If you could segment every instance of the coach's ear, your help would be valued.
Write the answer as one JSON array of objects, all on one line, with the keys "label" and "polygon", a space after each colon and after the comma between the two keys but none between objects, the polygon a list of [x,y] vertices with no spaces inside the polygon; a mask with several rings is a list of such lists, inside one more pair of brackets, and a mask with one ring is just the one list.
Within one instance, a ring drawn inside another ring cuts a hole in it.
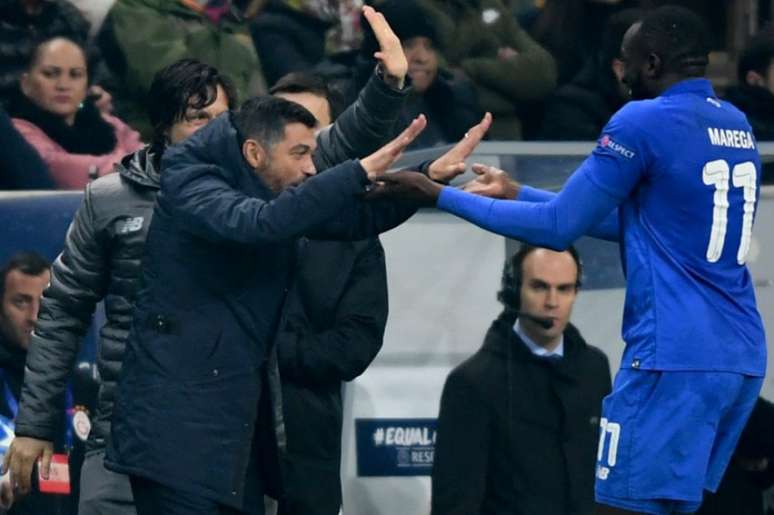
[{"label": "coach's ear", "polygon": [[260,170],[264,165],[266,161],[266,152],[262,145],[253,139],[246,139],[242,146],[242,153],[249,166],[254,170]]}]

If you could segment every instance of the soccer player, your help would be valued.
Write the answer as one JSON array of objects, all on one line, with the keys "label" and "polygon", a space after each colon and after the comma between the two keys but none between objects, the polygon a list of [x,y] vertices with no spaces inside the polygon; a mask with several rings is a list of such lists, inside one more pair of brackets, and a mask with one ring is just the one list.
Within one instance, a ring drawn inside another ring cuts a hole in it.
[{"label": "soccer player", "polygon": [[[624,354],[612,393],[604,400],[596,474],[596,497],[599,514],[694,512],[700,506],[704,490],[715,491],[761,388],[766,366],[765,336],[745,260],[749,249],[760,180],[760,161],[751,129],[743,113],[717,97],[704,75],[708,59],[708,37],[702,21],[689,11],[676,7],[661,7],[628,30],[623,42],[625,80],[635,100],[616,113],[605,127],[595,149],[557,195],[523,187],[516,191],[516,200],[497,200],[433,184],[412,172],[384,176],[381,194],[422,199],[491,231],[538,245],[564,249],[580,236],[590,232],[621,242],[627,285],[623,322]],[[488,170],[480,168],[479,190],[497,196]]]}]

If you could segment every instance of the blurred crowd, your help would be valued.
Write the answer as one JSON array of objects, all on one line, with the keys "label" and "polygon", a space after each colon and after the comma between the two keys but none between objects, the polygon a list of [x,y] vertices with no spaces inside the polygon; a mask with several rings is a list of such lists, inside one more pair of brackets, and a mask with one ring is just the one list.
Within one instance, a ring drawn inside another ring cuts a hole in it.
[{"label": "blurred crowd", "polygon": [[[146,115],[150,84],[155,73],[183,57],[194,58],[213,66],[232,81],[239,100],[266,93],[290,73],[302,73],[325,85],[335,99],[332,109],[337,112],[352,104],[370,76],[378,49],[375,36],[361,15],[362,0],[0,0],[0,137],[6,149],[0,164],[0,189],[81,189],[92,179],[110,172],[121,157],[138,149],[152,137],[153,125]],[[653,0],[373,0],[400,39],[408,59],[411,90],[396,128],[425,112],[429,125],[412,148],[423,148],[454,142],[488,110],[495,118],[487,138],[494,140],[595,141],[606,120],[627,101],[620,50],[623,33],[649,9],[664,3],[684,3],[717,24],[705,2]],[[774,31],[765,28],[753,37],[739,57],[737,77],[729,77],[724,96],[747,114],[758,140],[772,140],[774,101]]]}]

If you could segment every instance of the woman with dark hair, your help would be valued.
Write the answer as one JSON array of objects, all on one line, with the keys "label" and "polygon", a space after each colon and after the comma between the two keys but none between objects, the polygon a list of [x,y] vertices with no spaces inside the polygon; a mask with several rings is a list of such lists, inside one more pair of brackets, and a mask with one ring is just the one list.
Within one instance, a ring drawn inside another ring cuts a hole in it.
[{"label": "woman with dark hair", "polygon": [[41,42],[36,46],[26,70],[20,77],[18,97],[8,107],[15,127],[38,152],[47,165],[56,185],[62,189],[82,189],[90,179],[110,172],[115,164],[125,155],[142,147],[139,134],[117,118],[100,112],[87,95],[89,82],[86,52],[81,43],[62,37],[56,37]]}]

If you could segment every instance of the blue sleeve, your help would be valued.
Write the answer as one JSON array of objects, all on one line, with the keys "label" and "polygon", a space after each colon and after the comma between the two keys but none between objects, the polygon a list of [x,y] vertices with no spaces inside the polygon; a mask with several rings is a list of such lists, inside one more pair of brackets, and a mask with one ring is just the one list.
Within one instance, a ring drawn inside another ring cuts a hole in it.
[{"label": "blue sleeve", "polygon": [[[619,212],[616,208],[598,224],[592,227],[586,235],[591,237],[614,242],[620,242],[620,235]],[[557,193],[526,186],[522,186],[519,194],[516,200],[528,202],[534,202],[538,203],[547,202],[556,197]]]},{"label": "blue sleeve", "polygon": [[534,202],[497,200],[480,197],[447,187],[443,189],[438,201],[438,207],[463,218],[487,230],[536,245],[563,250],[600,223],[625,199],[629,196],[646,174],[650,158],[647,143],[641,128],[641,119],[651,108],[651,104],[644,102],[631,102],[617,113],[604,129],[595,149],[570,178],[556,197],[545,202]]},{"label": "blue sleeve", "polygon": [[437,207],[467,220],[487,230],[535,245],[563,251],[578,238],[586,233],[614,209],[618,204],[617,200],[600,189],[583,174],[576,173],[570,179],[561,192],[552,200],[540,203],[519,201],[489,199],[449,187],[444,187],[438,201]]}]

